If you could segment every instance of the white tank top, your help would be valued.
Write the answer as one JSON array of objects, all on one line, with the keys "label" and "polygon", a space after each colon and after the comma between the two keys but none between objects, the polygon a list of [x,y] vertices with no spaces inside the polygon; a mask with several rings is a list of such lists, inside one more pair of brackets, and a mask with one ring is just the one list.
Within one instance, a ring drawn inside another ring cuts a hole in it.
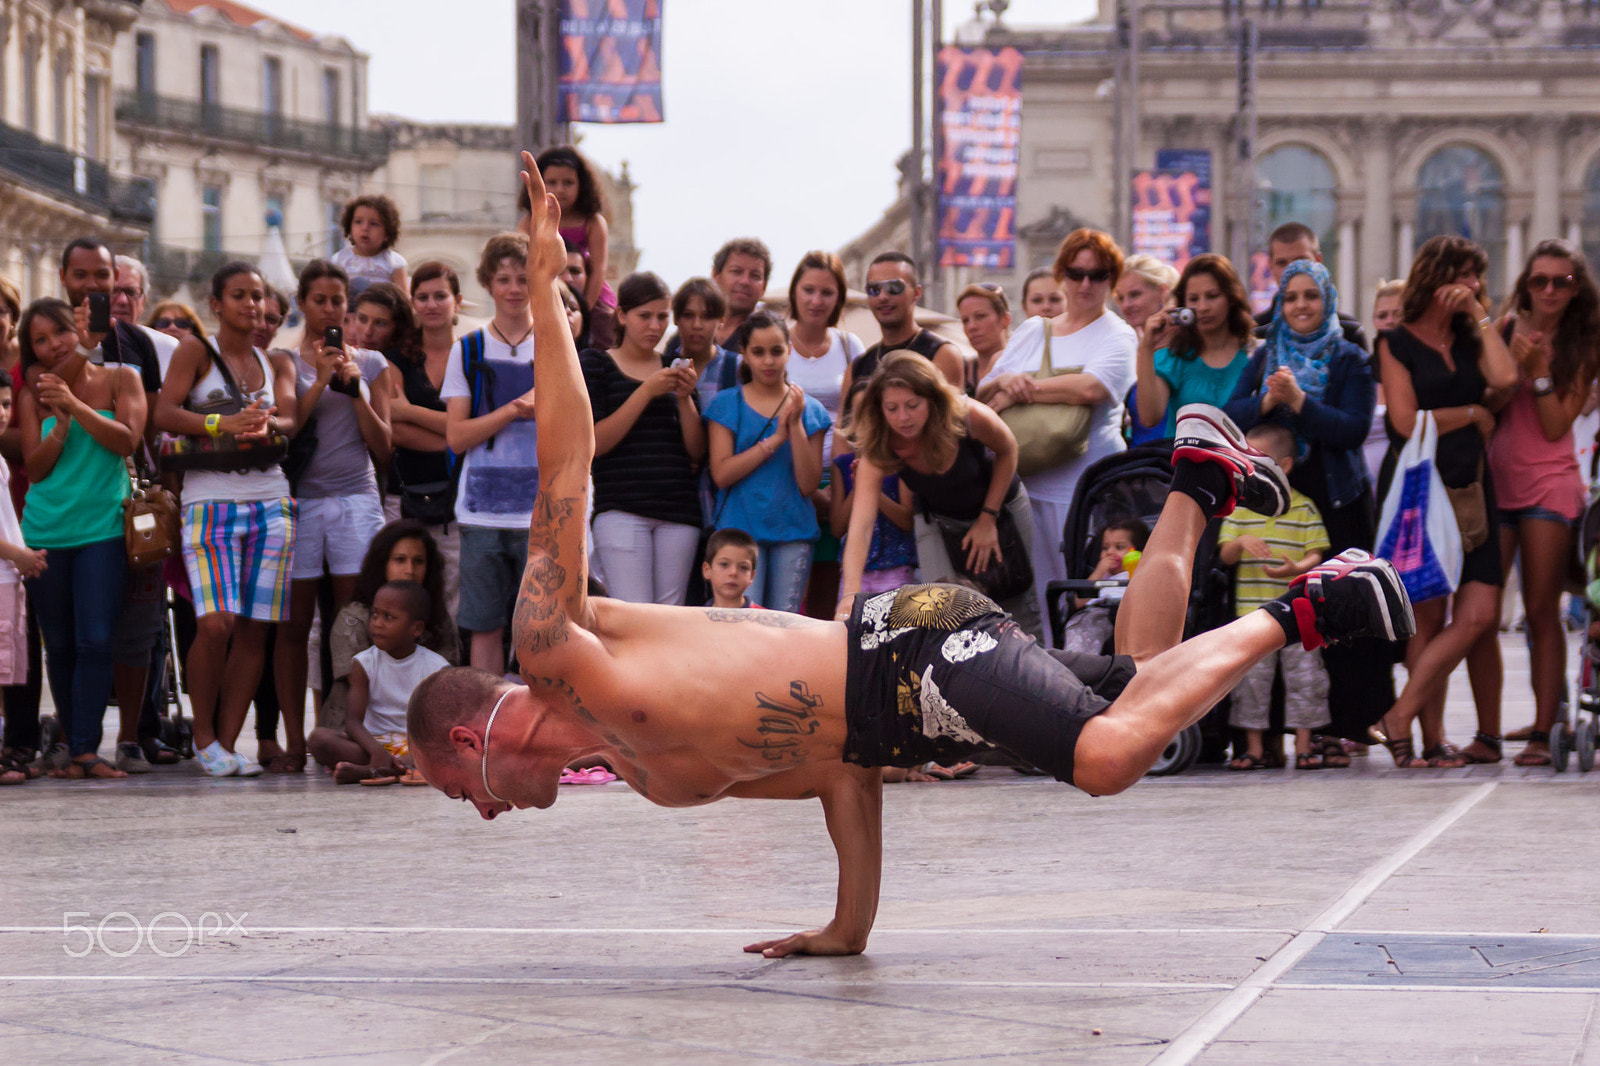
[{"label": "white tank top", "polygon": [[[853,358],[865,350],[858,338],[844,330],[829,329],[830,347],[824,354],[813,359],[804,357],[791,350],[787,368],[789,382],[800,386],[808,396],[815,398],[824,406],[833,422],[838,422],[843,378]],[[831,425],[826,434],[824,452],[824,463],[831,462],[833,431]]]},{"label": "white tank top", "polygon": [[[236,472],[193,470],[184,473],[182,499],[184,504],[215,501],[248,502],[284,498],[290,495],[289,484],[280,467],[275,465],[265,470]],[[190,403],[212,403],[229,395],[227,385],[217,366],[218,355],[213,349],[207,372],[192,387],[189,397]],[[241,381],[240,386],[248,403],[264,398],[270,405],[275,402],[274,372],[269,358],[259,349],[252,349],[263,373],[263,386],[252,391]]]}]

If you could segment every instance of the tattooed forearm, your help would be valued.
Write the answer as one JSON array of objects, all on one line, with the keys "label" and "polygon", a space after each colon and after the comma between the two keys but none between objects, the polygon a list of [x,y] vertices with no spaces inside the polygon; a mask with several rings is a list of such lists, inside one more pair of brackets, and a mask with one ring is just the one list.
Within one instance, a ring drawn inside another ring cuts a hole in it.
[{"label": "tattooed forearm", "polygon": [[529,533],[529,553],[513,617],[513,640],[519,653],[537,654],[554,649],[568,639],[567,611],[572,603],[581,603],[582,584],[586,570],[582,537],[564,551],[561,540],[573,515],[581,513],[582,498],[561,497],[543,488],[536,498]]},{"label": "tattooed forearm", "polygon": [[801,628],[828,624],[818,620],[778,611],[743,609],[703,608],[710,621],[730,623],[748,623],[782,629]]},{"label": "tattooed forearm", "polygon": [[822,698],[811,693],[803,680],[791,681],[788,697],[773,697],[761,692],[755,693],[758,709],[762,712],[756,730],[759,739],[753,741],[737,737],[741,745],[761,752],[763,758],[771,763],[792,767],[805,761],[807,754],[806,738],[815,733],[821,724],[814,711],[822,705]]}]

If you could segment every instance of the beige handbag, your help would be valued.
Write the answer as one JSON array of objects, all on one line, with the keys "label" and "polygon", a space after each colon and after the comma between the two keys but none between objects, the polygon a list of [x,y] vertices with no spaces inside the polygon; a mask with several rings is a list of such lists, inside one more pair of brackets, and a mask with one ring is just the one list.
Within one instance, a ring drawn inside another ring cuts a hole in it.
[{"label": "beige handbag", "polygon": [[[1024,477],[1050,470],[1085,454],[1093,409],[1090,405],[1051,403],[1023,403],[1008,407],[999,414],[1018,441],[1018,473]],[[1052,367],[1047,336],[1049,321],[1041,319],[1037,332],[1040,351],[1040,368],[1032,375],[1036,381],[1043,381],[1055,376],[1082,372],[1082,366],[1059,368]],[[1015,340],[1033,343],[1031,334],[1025,338],[1020,331]]]}]

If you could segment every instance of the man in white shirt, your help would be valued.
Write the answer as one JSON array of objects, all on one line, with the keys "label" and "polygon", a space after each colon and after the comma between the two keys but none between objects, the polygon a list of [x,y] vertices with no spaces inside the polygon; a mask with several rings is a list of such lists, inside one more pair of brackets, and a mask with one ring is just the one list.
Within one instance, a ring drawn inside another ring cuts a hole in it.
[{"label": "man in white shirt", "polygon": [[526,562],[526,535],[538,486],[533,379],[534,338],[526,278],[527,238],[518,232],[494,236],[484,248],[476,276],[494,301],[495,314],[488,326],[461,337],[451,351],[440,393],[447,406],[446,440],[452,451],[464,457],[455,505],[461,540],[459,625],[471,632],[470,665],[499,674],[505,670],[503,636]]},{"label": "man in white shirt", "polygon": [[119,255],[114,258],[115,271],[111,302],[111,314],[113,319],[136,327],[149,337],[157,355],[162,381],[179,342],[176,338],[142,324],[149,287],[149,273],[142,263],[130,256]]}]

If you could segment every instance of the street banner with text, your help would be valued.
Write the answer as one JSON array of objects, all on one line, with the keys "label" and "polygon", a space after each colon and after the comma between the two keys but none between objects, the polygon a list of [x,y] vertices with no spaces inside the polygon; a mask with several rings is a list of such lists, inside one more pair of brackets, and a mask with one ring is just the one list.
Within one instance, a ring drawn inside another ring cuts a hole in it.
[{"label": "street banner with text", "polygon": [[1017,48],[961,48],[952,46],[938,50],[936,68],[938,120],[938,236],[940,263],[944,266],[971,266],[990,269],[1011,269],[1015,262],[1016,192],[1020,158],[1021,75],[1024,57]]},{"label": "street banner with text", "polygon": [[1191,257],[1211,250],[1210,223],[1212,200],[1211,155],[1204,150],[1163,150],[1157,153],[1156,169],[1134,171],[1132,182],[1132,252],[1155,255],[1181,270]]}]

